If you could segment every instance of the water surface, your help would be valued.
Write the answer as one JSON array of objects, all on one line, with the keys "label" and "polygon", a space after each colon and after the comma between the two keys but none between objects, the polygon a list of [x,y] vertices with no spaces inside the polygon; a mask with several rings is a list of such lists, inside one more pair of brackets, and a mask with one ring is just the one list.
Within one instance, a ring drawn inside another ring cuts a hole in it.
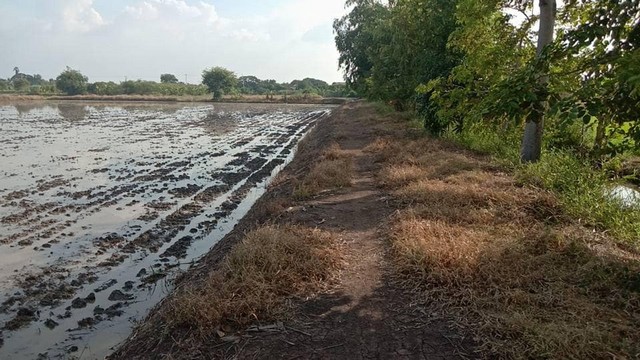
[{"label": "water surface", "polygon": [[0,324],[4,324],[0,359],[66,358],[70,355],[85,359],[101,358],[129,334],[132,324],[145,316],[150,308],[165,296],[177,271],[187,269],[192,262],[204,254],[231,229],[262,193],[270,178],[289,161],[298,141],[317,120],[329,115],[330,108],[320,106],[224,104],[125,104],[50,103],[0,105],[0,304]]}]

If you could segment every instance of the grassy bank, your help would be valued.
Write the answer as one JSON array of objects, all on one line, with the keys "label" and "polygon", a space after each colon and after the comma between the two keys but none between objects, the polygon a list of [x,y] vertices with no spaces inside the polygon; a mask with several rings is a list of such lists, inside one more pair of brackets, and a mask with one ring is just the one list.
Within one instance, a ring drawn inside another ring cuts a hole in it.
[{"label": "grassy bank", "polygon": [[196,336],[205,338],[214,334],[224,336],[223,329],[236,330],[255,321],[266,322],[286,319],[291,312],[286,300],[294,296],[308,296],[325,287],[340,265],[340,254],[338,245],[331,234],[319,230],[297,227],[263,226],[247,234],[242,242],[237,245],[225,258],[218,269],[208,274],[206,279],[200,284],[186,286],[175,296],[170,299],[167,310],[161,316],[167,336],[177,329],[187,329],[194,332]]},{"label": "grassy bank", "polygon": [[551,191],[557,196],[560,205],[567,214],[588,226],[607,233],[620,244],[636,249],[640,249],[640,207],[621,207],[621,201],[610,196],[611,190],[616,184],[603,169],[596,169],[588,159],[582,159],[569,150],[555,149],[545,149],[541,161],[534,164],[520,164],[518,151],[520,138],[516,133],[501,133],[477,129],[473,129],[460,134],[449,134],[448,139],[470,149],[481,153],[490,155],[497,161],[513,171],[515,177],[523,185]]},{"label": "grassy bank", "polygon": [[[482,357],[527,358],[628,358],[637,356],[640,350],[640,260],[636,248],[639,220],[637,210],[625,209],[606,197],[604,190],[608,185],[604,176],[565,152],[546,152],[543,162],[533,165],[518,165],[514,160],[518,150],[513,151],[503,137],[477,132],[442,140],[432,139],[414,132],[396,133],[382,137],[369,147],[377,155],[382,166],[377,181],[391,193],[399,209],[392,222],[388,235],[401,281],[419,294],[418,298],[439,313],[454,316],[456,325],[473,334]],[[397,122],[386,120],[389,116],[377,113],[383,127],[393,128]]]}]

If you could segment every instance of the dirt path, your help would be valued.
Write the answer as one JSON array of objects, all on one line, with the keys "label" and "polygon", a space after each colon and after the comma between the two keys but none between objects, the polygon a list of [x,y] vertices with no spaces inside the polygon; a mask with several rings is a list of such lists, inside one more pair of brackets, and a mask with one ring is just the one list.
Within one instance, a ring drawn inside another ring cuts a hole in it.
[{"label": "dirt path", "polygon": [[290,212],[285,222],[317,227],[338,234],[344,242],[347,262],[335,291],[304,303],[300,312],[292,321],[285,324],[286,331],[261,334],[238,346],[237,358],[248,359],[266,358],[361,359],[379,358],[384,359],[440,359],[459,358],[469,352],[470,342],[451,332],[442,320],[429,321],[428,309],[412,304],[412,298],[394,283],[387,242],[380,233],[394,210],[387,202],[387,197],[376,185],[374,177],[377,168],[374,157],[363,149],[377,138],[368,118],[356,116],[358,104],[339,111],[331,120],[337,143],[354,158],[355,170],[353,187],[325,193],[296,207],[296,211]]},{"label": "dirt path", "polygon": [[[292,163],[284,169],[279,178],[234,229],[194,268],[177,285],[202,283],[213,269],[218,268],[224,256],[252,230],[266,224],[281,226],[298,225],[302,228],[318,228],[338,238],[343,247],[345,263],[336,283],[319,295],[292,301],[291,312],[281,323],[258,323],[248,329],[225,329],[222,335],[214,333],[201,337],[193,336],[189,329],[174,329],[166,326],[163,316],[171,312],[167,302],[155,309],[142,326],[109,359],[146,359],[153,352],[152,358],[187,359],[446,359],[473,357],[473,343],[450,330],[447,320],[437,317],[428,307],[415,302],[416,295],[397,283],[398,276],[394,273],[388,240],[384,233],[396,209],[387,194],[375,182],[381,165],[376,163],[374,154],[365,150],[381,136],[391,131],[406,131],[406,123],[398,123],[397,129],[392,126],[378,127],[377,119],[373,119],[371,106],[351,102],[335,110],[332,116],[319,122],[313,131],[303,142]],[[295,190],[315,167],[328,149],[338,143],[341,152],[353,160],[352,186],[336,190],[325,191],[305,201],[295,201]]]}]

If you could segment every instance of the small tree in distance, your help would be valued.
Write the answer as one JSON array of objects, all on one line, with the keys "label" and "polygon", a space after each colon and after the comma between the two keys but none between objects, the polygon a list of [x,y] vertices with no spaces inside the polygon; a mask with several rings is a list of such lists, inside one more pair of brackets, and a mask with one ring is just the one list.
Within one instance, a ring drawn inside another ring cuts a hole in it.
[{"label": "small tree in distance", "polygon": [[74,95],[86,93],[87,87],[88,78],[80,73],[79,71],[67,67],[56,79],[56,87],[60,90],[69,95]]},{"label": "small tree in distance", "polygon": [[235,73],[227,69],[220,67],[214,67],[209,69],[204,69],[202,76],[202,82],[209,90],[212,93],[215,100],[220,100],[224,94],[229,92],[236,87],[238,81]]},{"label": "small tree in distance", "polygon": [[162,74],[160,77],[161,84],[162,83],[177,83],[179,82],[177,77],[175,75],[166,73],[168,74]]}]

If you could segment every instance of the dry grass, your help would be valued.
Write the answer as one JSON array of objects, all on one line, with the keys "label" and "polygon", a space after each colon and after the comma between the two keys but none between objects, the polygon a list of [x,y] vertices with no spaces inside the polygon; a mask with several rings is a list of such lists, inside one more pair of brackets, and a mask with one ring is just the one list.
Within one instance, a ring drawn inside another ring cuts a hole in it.
[{"label": "dry grass", "polygon": [[379,137],[364,148],[363,149],[364,152],[368,153],[381,154],[386,151],[386,149],[390,147],[392,143],[391,139],[387,138],[383,138]]},{"label": "dry grass", "polygon": [[247,234],[244,240],[231,251],[224,260],[219,269],[211,273],[203,284],[184,288],[170,301],[167,312],[162,315],[169,329],[188,328],[201,336],[208,336],[216,330],[228,327],[235,328],[257,321],[268,321],[285,317],[290,309],[286,300],[296,296],[308,296],[326,287],[342,263],[338,245],[330,234],[317,230],[294,227],[265,226]]},{"label": "dry grass", "polygon": [[387,166],[381,171],[380,176],[381,183],[385,186],[395,187],[402,186],[426,177],[428,176],[428,172],[422,167],[410,164],[402,164],[398,165],[391,165]]},{"label": "dry grass", "polygon": [[394,216],[389,234],[399,273],[405,285],[417,290],[424,302],[456,319],[456,323],[474,334],[483,356],[507,358],[635,358],[640,352],[640,256],[618,248],[606,235],[587,229],[563,215],[555,197],[548,192],[517,186],[513,179],[483,158],[456,149],[438,140],[379,139],[368,147],[377,156],[383,167],[378,176],[381,184],[389,188],[402,209]]},{"label": "dry grass", "polygon": [[324,190],[351,186],[353,175],[353,163],[352,156],[347,153],[336,144],[332,144],[322,155],[318,162],[316,162],[311,170],[300,184],[295,188],[293,196],[297,199],[305,199],[313,196]]}]

